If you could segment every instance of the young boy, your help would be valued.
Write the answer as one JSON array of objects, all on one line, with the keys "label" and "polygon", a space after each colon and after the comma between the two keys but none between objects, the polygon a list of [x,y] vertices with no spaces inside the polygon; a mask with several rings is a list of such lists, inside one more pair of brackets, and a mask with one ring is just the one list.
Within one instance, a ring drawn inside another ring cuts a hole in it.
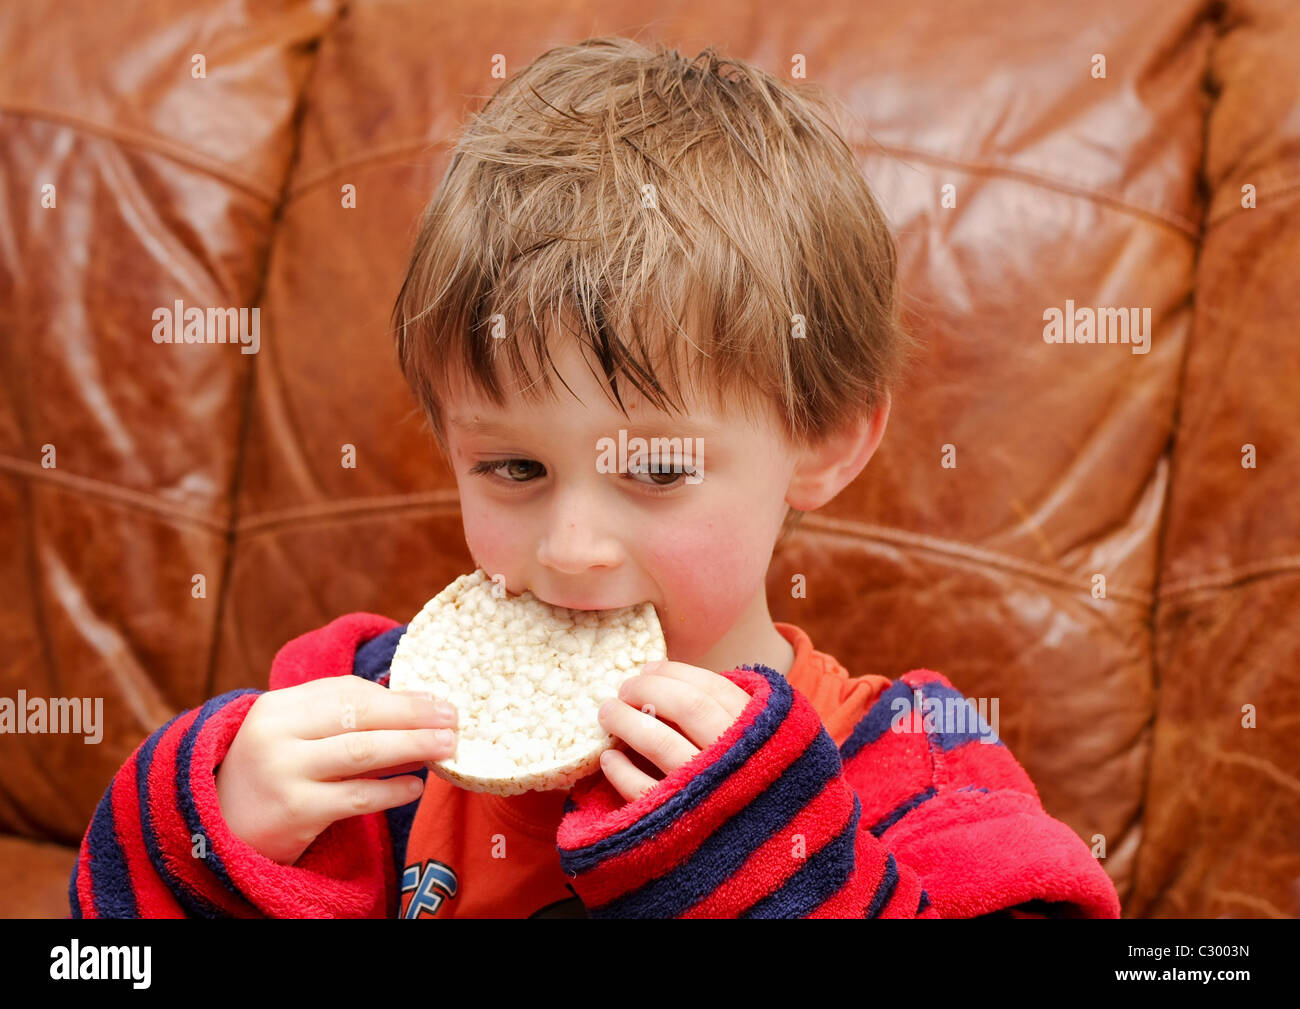
[{"label": "young boy", "polygon": [[[670,662],[632,677],[599,719],[620,742],[575,789],[500,797],[460,790],[423,766],[454,751],[455,715],[428,699],[388,692],[388,666],[404,627],[385,617],[356,612],[285,644],[273,662],[269,691],[235,690],[173,720],[142,743],[108,788],[83,841],[69,891],[73,916],[273,916],[965,917],[982,915],[1119,917],[1119,899],[1105,872],[1070,828],[1046,814],[1027,775],[983,720],[933,721],[933,708],[965,714],[968,702],[937,672],[853,678],[796,625],[771,621],[764,584],[774,547],[804,511],[825,505],[860,473],[879,444],[910,344],[897,321],[894,241],[825,100],[707,50],[694,60],[608,37],[547,52],[504,86],[468,127],[425,217],[395,310],[400,364],[457,479],[466,540],[477,566],[554,605],[601,610],[652,600],[664,629]],[[672,439],[667,458],[637,454],[610,468],[598,448],[621,438]]]}]

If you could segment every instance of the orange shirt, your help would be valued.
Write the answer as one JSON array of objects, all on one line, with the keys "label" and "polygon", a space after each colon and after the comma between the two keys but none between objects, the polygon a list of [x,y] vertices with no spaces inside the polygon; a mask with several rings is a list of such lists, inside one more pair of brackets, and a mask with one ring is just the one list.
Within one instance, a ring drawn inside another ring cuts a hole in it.
[{"label": "orange shirt", "polygon": [[[430,773],[411,827],[407,846],[401,900],[402,917],[490,917],[505,918],[586,916],[582,906],[560,867],[555,838],[568,791],[530,792],[508,797],[466,791]],[[795,625],[775,621],[774,626],[791,644],[796,655],[786,680],[810,700],[834,742],[841,746],[877,697],[893,682],[883,675],[852,678],[834,657],[814,649],[807,634]]]}]

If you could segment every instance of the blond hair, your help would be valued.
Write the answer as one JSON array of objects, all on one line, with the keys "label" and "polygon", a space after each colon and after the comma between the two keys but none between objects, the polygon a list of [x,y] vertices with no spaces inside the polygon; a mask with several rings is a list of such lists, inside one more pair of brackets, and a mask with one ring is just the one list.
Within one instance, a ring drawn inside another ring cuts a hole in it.
[{"label": "blond hair", "polygon": [[[554,390],[546,368],[535,376],[529,364],[549,359],[543,318],[564,326],[599,360],[618,407],[627,415],[616,383],[620,373],[658,410],[687,410],[680,380],[724,411],[737,402],[749,417],[773,407],[790,444],[805,447],[876,407],[902,377],[913,342],[898,320],[895,244],[886,221],[834,122],[841,106],[815,85],[788,86],[746,61],[720,58],[710,46],[689,62],[673,51],[618,37],[603,37],[548,51],[506,81],[464,129],[439,188],[426,208],[393,316],[400,366],[448,459],[442,402],[453,365],[489,402],[505,405],[496,359],[504,352],[514,373],[530,379],[518,392],[533,401]],[[787,512],[782,539],[803,513]]]}]

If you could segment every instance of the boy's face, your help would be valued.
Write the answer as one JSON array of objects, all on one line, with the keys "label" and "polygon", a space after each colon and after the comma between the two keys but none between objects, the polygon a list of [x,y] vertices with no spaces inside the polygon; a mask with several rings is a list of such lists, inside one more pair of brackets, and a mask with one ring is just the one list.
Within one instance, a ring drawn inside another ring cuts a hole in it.
[{"label": "boy's face", "polygon": [[[618,388],[631,420],[620,413],[583,360],[576,341],[564,340],[549,351],[572,395],[556,380],[556,395],[539,404],[528,403],[507,385],[507,408],[498,408],[456,379],[444,404],[447,440],[458,485],[466,540],[475,562],[490,576],[503,575],[508,593],[528,591],[547,603],[579,609],[609,609],[652,601],[662,622],[669,659],[704,666],[773,631],[767,609],[764,580],[786,509],[786,492],[798,458],[770,414],[763,426],[754,426],[739,411],[720,416],[687,400],[693,411],[679,418],[655,409],[621,376]],[[660,469],[681,471],[683,463],[700,465],[701,483],[687,483],[685,476],[649,473],[648,447],[638,453],[630,443],[635,436],[682,439],[680,444],[703,448],[696,459],[660,458]],[[627,431],[627,470],[599,470],[598,439],[609,438],[617,447],[620,429]],[[471,472],[485,462],[494,464],[491,472]],[[498,430],[475,429],[474,424],[498,425]]]}]

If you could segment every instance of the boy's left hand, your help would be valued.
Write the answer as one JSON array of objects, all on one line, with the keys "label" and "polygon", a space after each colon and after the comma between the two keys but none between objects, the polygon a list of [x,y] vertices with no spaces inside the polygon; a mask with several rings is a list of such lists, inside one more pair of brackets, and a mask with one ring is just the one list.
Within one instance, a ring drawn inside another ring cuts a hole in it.
[{"label": "boy's left hand", "polygon": [[[597,716],[602,727],[668,775],[708,747],[731,727],[751,700],[751,695],[720,674],[681,662],[665,661],[644,665],[641,672],[621,685],[618,697],[603,704]],[[644,771],[623,751],[611,747],[601,757],[601,769],[612,786],[627,801],[634,801],[660,781]]]}]

